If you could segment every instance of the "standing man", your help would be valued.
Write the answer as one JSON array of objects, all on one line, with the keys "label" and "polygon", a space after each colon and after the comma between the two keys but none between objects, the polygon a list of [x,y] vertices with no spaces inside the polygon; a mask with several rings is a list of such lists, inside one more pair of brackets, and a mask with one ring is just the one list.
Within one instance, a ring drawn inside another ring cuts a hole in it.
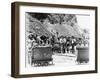
[{"label": "standing man", "polygon": [[72,48],[72,53],[76,53],[75,52],[76,40],[74,36],[72,36],[72,42],[71,40]]},{"label": "standing man", "polygon": [[66,51],[66,38],[62,37],[60,39],[60,43],[61,53],[65,53]]}]

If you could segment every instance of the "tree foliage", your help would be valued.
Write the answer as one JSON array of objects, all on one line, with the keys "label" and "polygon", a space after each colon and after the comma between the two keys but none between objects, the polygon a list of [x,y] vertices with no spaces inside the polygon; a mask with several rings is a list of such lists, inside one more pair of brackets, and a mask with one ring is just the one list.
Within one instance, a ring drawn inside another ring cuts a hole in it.
[{"label": "tree foliage", "polygon": [[[42,22],[46,19],[48,19],[51,24],[58,24],[56,23],[62,24],[63,22],[70,23],[70,25],[74,26],[73,25],[73,23],[77,22],[77,19],[75,15],[73,14],[62,14],[48,13],[29,13],[31,16],[37,19]],[[73,19],[74,17],[74,21]]]}]

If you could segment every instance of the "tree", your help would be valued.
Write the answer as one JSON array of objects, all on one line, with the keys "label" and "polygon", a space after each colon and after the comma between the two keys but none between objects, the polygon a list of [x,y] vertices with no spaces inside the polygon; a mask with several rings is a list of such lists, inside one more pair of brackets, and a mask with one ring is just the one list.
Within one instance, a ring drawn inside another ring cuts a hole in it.
[{"label": "tree", "polygon": [[56,23],[62,24],[64,22],[68,23],[72,26],[75,24],[73,23],[77,23],[77,19],[75,15],[76,14],[59,14],[55,13],[57,14],[53,13],[29,13],[31,16],[35,18],[41,22],[44,22],[45,19],[48,19],[51,24],[58,24]]}]

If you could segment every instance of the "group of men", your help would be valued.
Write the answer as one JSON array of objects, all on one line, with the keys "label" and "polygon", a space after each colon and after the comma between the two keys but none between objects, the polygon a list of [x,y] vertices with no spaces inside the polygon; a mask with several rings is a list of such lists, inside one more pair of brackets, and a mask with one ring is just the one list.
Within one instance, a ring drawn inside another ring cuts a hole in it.
[{"label": "group of men", "polygon": [[70,37],[61,37],[58,41],[60,45],[60,49],[61,53],[66,53],[67,50],[67,53],[74,53],[76,49],[77,42],[74,36]]},{"label": "group of men", "polygon": [[62,53],[66,53],[67,50],[67,53],[71,53],[70,52],[74,53],[75,52],[76,44],[77,46],[77,41],[75,37],[74,36],[70,37],[61,36],[57,37],[53,35],[49,37],[48,37],[44,35],[38,36],[40,35],[34,35],[32,34],[28,36],[28,39],[32,40],[31,47],[32,45],[32,47],[36,45],[37,46],[47,46],[47,45],[51,46],[53,51],[54,51],[55,43],[58,43],[59,44],[60,52]]}]

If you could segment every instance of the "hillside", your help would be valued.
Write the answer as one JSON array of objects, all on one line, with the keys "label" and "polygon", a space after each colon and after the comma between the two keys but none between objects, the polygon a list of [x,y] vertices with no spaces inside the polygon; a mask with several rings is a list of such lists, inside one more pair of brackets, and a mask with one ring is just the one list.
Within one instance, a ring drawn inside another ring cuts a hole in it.
[{"label": "hillside", "polygon": [[52,34],[44,27],[43,28],[44,25],[38,20],[32,17],[31,15],[27,14],[26,13],[27,18],[26,16],[26,31],[27,33],[31,33],[41,35],[47,35],[48,36]]},{"label": "hillside", "polygon": [[[49,36],[56,33],[57,31],[59,34],[59,36],[62,35],[69,37],[71,36],[80,37],[81,37],[80,31],[81,31],[78,25],[76,20],[76,16],[74,15],[68,16],[70,15],[65,15],[59,19],[59,16],[60,15],[56,15],[56,18],[54,14],[51,16],[52,15],[48,16],[51,18],[49,19],[45,17],[45,19],[41,18],[43,19],[39,18],[40,17],[39,15],[37,20],[36,15],[35,16],[31,13],[33,15],[27,14],[26,14],[27,16],[26,21],[27,19],[26,23],[28,25],[26,27],[28,32],[30,32],[40,35],[45,35]],[[55,22],[56,23],[51,23],[54,18],[55,20]],[[60,20],[56,21],[58,19]],[[46,16],[48,17],[47,14]],[[44,14],[43,15],[44,17]]]}]

